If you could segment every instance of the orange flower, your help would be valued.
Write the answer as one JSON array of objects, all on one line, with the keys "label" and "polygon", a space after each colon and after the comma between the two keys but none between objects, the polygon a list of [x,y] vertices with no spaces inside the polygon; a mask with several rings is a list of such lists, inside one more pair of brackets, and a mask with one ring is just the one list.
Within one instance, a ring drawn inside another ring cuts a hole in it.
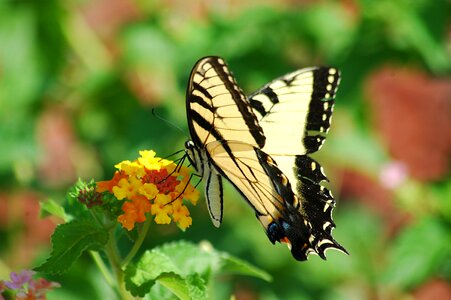
[{"label": "orange flower", "polygon": [[151,205],[149,201],[144,197],[137,197],[131,202],[125,202],[122,208],[124,214],[118,217],[118,221],[122,224],[122,226],[128,230],[132,230],[134,227],[136,222],[144,222],[146,219],[145,214],[151,210]]},{"label": "orange flower", "polygon": [[120,172],[116,171],[112,179],[108,181],[101,181],[96,183],[97,186],[96,191],[100,193],[107,191],[109,191],[111,194],[112,192],[113,187],[117,185],[119,181],[123,178],[125,178],[125,175]]}]

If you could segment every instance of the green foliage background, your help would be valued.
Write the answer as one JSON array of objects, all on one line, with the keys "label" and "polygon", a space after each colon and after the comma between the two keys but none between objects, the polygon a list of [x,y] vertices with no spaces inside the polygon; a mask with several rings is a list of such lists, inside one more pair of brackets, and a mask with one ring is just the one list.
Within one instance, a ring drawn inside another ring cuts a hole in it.
[{"label": "green foliage background", "polygon": [[[277,76],[305,66],[321,64],[334,66],[342,70],[342,81],[337,96],[333,124],[326,144],[317,156],[331,180],[331,187],[338,202],[334,215],[337,226],[333,236],[350,251],[350,256],[330,251],[327,262],[312,256],[307,263],[295,262],[283,245],[272,246],[247,205],[231,187],[227,185],[224,222],[220,229],[213,228],[203,202],[192,210],[193,226],[182,234],[174,225],[153,227],[146,245],[149,249],[169,241],[184,239],[196,242],[207,240],[217,249],[231,253],[267,271],[274,278],[271,283],[245,278],[220,278],[215,297],[226,300],[232,293],[239,299],[396,299],[409,295],[419,298],[432,290],[439,290],[442,296],[451,294],[447,281],[451,280],[451,183],[449,179],[450,127],[434,128],[437,139],[448,141],[441,172],[428,177],[407,163],[407,177],[392,189],[383,186],[379,179],[385,166],[394,161],[404,162],[404,155],[394,155],[386,134],[377,123],[382,113],[371,101],[387,91],[369,88],[376,72],[386,69],[424,75],[431,82],[445,85],[445,114],[449,109],[451,92],[449,78],[451,68],[449,31],[450,9],[449,0],[409,0],[296,1],[205,1],[117,0],[111,1],[5,0],[0,2],[0,274],[2,279],[13,269],[36,266],[48,253],[50,231],[45,231],[33,209],[38,201],[50,198],[61,202],[67,188],[79,177],[103,180],[111,178],[114,164],[125,159],[136,159],[139,149],[153,149],[163,157],[183,148],[184,141],[189,138],[185,113],[185,88],[191,68],[201,56],[216,55],[224,57],[243,89],[250,93]],[[106,299],[109,292],[89,258],[85,256],[68,274],[54,279],[64,287],[52,293],[54,299]],[[432,158],[436,154],[433,146],[423,145]],[[406,149],[416,148],[422,140],[405,145]],[[398,122],[409,122],[402,115]],[[27,252],[18,250],[28,246]],[[431,84],[432,94],[436,85]]]}]

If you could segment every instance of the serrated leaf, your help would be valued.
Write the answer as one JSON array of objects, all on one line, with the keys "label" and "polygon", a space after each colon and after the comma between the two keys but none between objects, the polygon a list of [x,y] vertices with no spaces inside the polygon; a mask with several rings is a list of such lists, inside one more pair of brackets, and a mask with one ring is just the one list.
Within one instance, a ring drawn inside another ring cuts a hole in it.
[{"label": "serrated leaf", "polygon": [[47,261],[35,269],[37,271],[46,273],[57,274],[64,272],[71,267],[84,251],[91,250],[98,250],[108,242],[108,233],[102,228],[92,221],[88,220],[77,220],[72,222],[60,225],[56,228],[54,233],[52,236],[52,252]]},{"label": "serrated leaf", "polygon": [[184,275],[195,273],[201,274],[206,278],[208,277],[212,270],[216,270],[220,267],[219,262],[219,253],[210,246],[208,247],[204,247],[185,241],[177,241],[179,242],[169,243],[164,245],[159,249],[172,259],[177,266],[181,269]]},{"label": "serrated leaf", "polygon": [[[135,296],[143,297],[151,288],[155,283],[156,279],[161,275],[167,273],[171,273],[175,275],[180,275],[181,271],[174,263],[172,259],[158,249],[153,249],[153,250],[145,252],[136,265],[128,265],[125,271],[126,288]],[[172,274],[167,276],[173,276]]]},{"label": "serrated leaf", "polygon": [[69,222],[71,218],[70,215],[66,214],[65,209],[59,204],[55,201],[51,199],[48,199],[48,200],[44,202],[40,202],[40,207],[41,213],[40,217],[43,218],[49,216],[56,216],[64,220],[65,222]]},{"label": "serrated leaf", "polygon": [[181,277],[174,274],[163,274],[158,278],[157,282],[162,286],[166,288],[170,291],[180,299],[190,299],[189,296],[189,289],[185,282],[185,280]]},{"label": "serrated leaf", "polygon": [[388,267],[382,277],[385,284],[396,286],[400,288],[410,288],[420,283],[426,278],[438,270],[445,261],[451,250],[451,237],[446,225],[435,219],[425,219],[420,222],[404,230],[394,243],[394,245],[389,254],[389,262]]},{"label": "serrated leaf", "polygon": [[271,276],[265,272],[245,262],[226,253],[220,252],[214,249],[205,242],[198,245],[184,241],[170,243],[146,252],[141,258],[136,266],[128,266],[125,272],[125,277],[127,289],[135,296],[143,296],[148,293],[156,282],[170,290],[175,295],[181,299],[205,299],[208,292],[207,287],[213,275],[218,274],[236,274],[252,276],[268,281],[271,280]]}]

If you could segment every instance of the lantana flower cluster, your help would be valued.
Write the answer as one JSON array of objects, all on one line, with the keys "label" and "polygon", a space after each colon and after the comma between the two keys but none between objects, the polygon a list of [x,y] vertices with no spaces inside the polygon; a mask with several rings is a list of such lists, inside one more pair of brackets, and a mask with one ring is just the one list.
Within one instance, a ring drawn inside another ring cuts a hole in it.
[{"label": "lantana flower cluster", "polygon": [[131,161],[127,160],[119,163],[114,166],[118,169],[111,180],[105,181],[97,182],[97,192],[110,192],[119,200],[124,202],[122,206],[123,214],[118,217],[118,220],[126,230],[132,230],[137,222],[145,222],[147,217],[146,214],[150,213],[154,218],[155,223],[160,224],[168,224],[174,221],[183,230],[190,226],[192,223],[189,210],[185,205],[183,199],[196,205],[199,197],[199,191],[194,188],[190,182],[190,173],[188,167],[177,165],[172,161],[160,158],[155,156],[156,152],[149,150],[139,152],[141,156],[137,160]]}]

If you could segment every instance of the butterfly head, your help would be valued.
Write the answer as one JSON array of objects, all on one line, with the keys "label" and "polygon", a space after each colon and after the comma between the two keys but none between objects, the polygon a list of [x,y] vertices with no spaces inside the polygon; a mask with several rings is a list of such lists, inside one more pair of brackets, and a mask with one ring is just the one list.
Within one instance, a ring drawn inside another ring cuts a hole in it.
[{"label": "butterfly head", "polygon": [[202,169],[201,166],[202,166],[200,149],[195,145],[193,141],[189,140],[185,142],[185,154],[187,157],[191,165],[195,168],[196,172],[201,173]]}]

